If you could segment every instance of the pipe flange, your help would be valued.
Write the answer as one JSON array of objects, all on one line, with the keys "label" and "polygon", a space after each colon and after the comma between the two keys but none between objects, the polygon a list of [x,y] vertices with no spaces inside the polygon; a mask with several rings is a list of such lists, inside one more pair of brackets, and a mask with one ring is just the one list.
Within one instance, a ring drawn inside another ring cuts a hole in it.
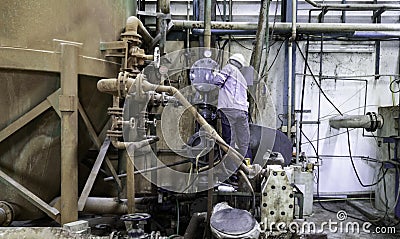
[{"label": "pipe flange", "polygon": [[1,221],[0,219],[0,226],[9,226],[13,220],[14,218],[14,211],[12,205],[7,202],[3,201],[0,201],[0,215],[5,215],[2,217],[0,217]]},{"label": "pipe flange", "polygon": [[367,114],[370,118],[370,121],[371,123],[369,128],[366,128],[366,131],[369,132],[373,132],[377,130],[379,128],[380,124],[378,117],[378,115],[374,112],[367,112],[366,116]]}]

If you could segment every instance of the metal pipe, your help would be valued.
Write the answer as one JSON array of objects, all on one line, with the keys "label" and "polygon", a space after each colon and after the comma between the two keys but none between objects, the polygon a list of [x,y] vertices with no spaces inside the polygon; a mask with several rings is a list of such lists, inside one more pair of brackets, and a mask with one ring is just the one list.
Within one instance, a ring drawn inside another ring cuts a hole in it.
[{"label": "metal pipe", "polygon": [[205,0],[204,19],[204,47],[209,48],[211,47],[211,0]]},{"label": "metal pipe", "polygon": [[126,24],[126,28],[125,33],[124,33],[121,35],[127,34],[134,35],[138,33],[139,32],[143,37],[145,41],[150,43],[153,42],[154,39],[144,26],[142,22],[136,16],[132,16],[128,18]]},{"label": "metal pipe", "polygon": [[[127,199],[110,198],[94,197],[89,197],[86,202],[85,206],[83,210],[84,213],[97,214],[109,214],[122,215],[128,213]],[[147,197],[143,198],[135,198],[135,203],[138,204],[144,203],[148,201],[157,199],[157,197]],[[52,205],[56,208],[60,209],[60,197],[56,197],[58,198],[53,199],[50,205]]]},{"label": "metal pipe", "polygon": [[[296,23],[296,33],[316,33],[320,32],[333,33],[351,32],[360,31],[400,31],[400,24],[363,24],[341,23]],[[242,30],[257,30],[259,24],[255,22],[231,22],[211,21],[211,29],[219,29]],[[175,29],[185,29],[204,28],[204,22],[202,21],[171,20]],[[290,33],[292,30],[292,23],[278,22],[274,25],[275,32],[286,33]],[[269,23],[269,27],[272,29],[273,23]]]},{"label": "metal pipe", "polygon": [[375,114],[368,114],[366,115],[350,115],[336,116],[329,119],[329,125],[334,128],[336,129],[345,128],[359,128],[370,129],[374,132],[377,128],[381,128],[383,125],[383,118],[381,115]]},{"label": "metal pipe", "polygon": [[253,51],[251,56],[251,60],[250,65],[253,66],[253,67],[256,72],[260,72],[260,67],[263,49],[263,45],[266,31],[268,26],[269,26],[268,18],[269,4],[270,0],[262,0],[261,2],[261,6],[259,15],[258,28],[256,35],[255,46],[254,44]]},{"label": "metal pipe", "polygon": [[289,40],[288,49],[288,98],[287,105],[288,103],[287,118],[287,135],[290,140],[291,138],[291,132],[292,112],[292,84],[293,58],[293,42]]},{"label": "metal pipe", "polygon": [[126,150],[131,154],[129,154],[126,167],[127,177],[126,185],[127,189],[128,209],[128,213],[135,213],[135,188],[134,167],[134,154],[136,150],[151,144],[157,141],[159,137],[155,137],[155,138],[143,140],[138,142],[126,143]]},{"label": "metal pipe", "polygon": [[296,28],[297,18],[297,0],[292,0],[292,35],[290,39],[292,42],[295,41],[296,37],[297,27]]},{"label": "metal pipe", "polygon": [[126,2],[126,8],[125,6],[126,12],[126,18],[129,18],[131,16],[135,16],[137,13],[137,1],[135,0],[128,0],[124,1]]},{"label": "metal pipe", "polygon": [[17,213],[17,208],[16,206],[4,201],[0,201],[0,227],[2,227],[9,226],[16,217]]},{"label": "metal pipe", "polygon": [[[233,22],[233,12],[232,14],[233,8],[233,1],[231,0],[229,0],[229,22]],[[228,46],[228,52],[231,53],[231,35],[229,35]]]},{"label": "metal pipe", "polygon": [[324,8],[330,10],[336,10],[361,11],[378,10],[382,9],[389,10],[393,10],[400,9],[400,5],[398,4],[324,4],[316,3],[315,1],[311,0],[304,0],[308,3],[317,8]]},{"label": "metal pipe", "polygon": [[[134,172],[134,175],[150,172],[158,170],[169,167],[171,167],[175,166],[192,162],[190,159],[185,159],[187,160],[184,160],[177,162],[165,165],[157,166],[149,168],[144,169],[142,170],[138,170]],[[102,180],[106,181],[104,182],[111,181],[114,179],[111,175],[111,177],[107,177]],[[123,178],[127,176],[127,174],[125,173],[117,175],[119,178]],[[173,151],[171,150],[171,152],[175,152]]]},{"label": "metal pipe", "polygon": [[[257,31],[255,30],[235,30],[217,29],[211,29],[211,34],[214,35],[252,35],[256,34]],[[204,33],[204,29],[193,29],[192,32],[193,35],[203,35]]]},{"label": "metal pipe", "polygon": [[297,0],[292,0],[292,24],[291,31],[292,35],[289,40],[288,51],[288,110],[287,135],[290,140],[291,136],[292,114],[292,97],[293,67],[293,42],[295,41],[296,37],[297,30],[296,23],[297,17],[296,19],[297,11]]}]

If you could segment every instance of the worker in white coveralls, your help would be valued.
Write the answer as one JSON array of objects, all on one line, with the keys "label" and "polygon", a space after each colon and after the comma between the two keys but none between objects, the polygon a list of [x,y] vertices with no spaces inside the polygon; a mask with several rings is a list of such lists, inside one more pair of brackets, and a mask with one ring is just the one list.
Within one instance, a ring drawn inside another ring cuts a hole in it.
[{"label": "worker in white coveralls", "polygon": [[247,98],[247,84],[246,80],[240,71],[240,70],[245,64],[245,60],[242,54],[237,53],[232,55],[228,60],[228,64],[224,66],[220,72],[216,72],[212,82],[219,87],[218,104],[218,109],[221,115],[222,133],[222,138],[234,149],[236,144],[240,154],[246,158],[251,158],[251,153],[249,149],[250,135],[248,110],[249,104]]}]

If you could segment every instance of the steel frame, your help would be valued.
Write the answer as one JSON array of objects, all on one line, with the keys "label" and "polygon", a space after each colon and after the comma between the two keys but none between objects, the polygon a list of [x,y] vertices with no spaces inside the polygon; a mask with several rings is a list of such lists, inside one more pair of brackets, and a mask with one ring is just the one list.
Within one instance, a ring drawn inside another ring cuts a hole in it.
[{"label": "steel frame", "polygon": [[[44,100],[5,128],[0,131],[0,143],[46,111],[51,108],[55,110],[61,120],[61,204],[60,211],[46,203],[40,198],[22,185],[0,170],[0,181],[16,189],[19,194],[60,224],[64,224],[78,219],[78,210],[84,207],[100,166],[104,160],[120,190],[122,185],[110,160],[106,155],[99,155],[100,160],[95,163],[80,199],[80,203],[78,208],[78,154],[77,148],[78,142],[78,115],[80,114],[87,129],[90,137],[96,147],[100,149],[102,144],[78,98],[78,75],[85,75],[97,77],[113,77],[120,67],[119,63],[91,57],[80,55],[78,50],[82,47],[81,43],[70,42],[55,40],[59,50],[52,51],[6,47],[0,47],[0,55],[5,56],[0,58],[0,65],[2,69],[25,70],[48,72],[60,72],[61,88],[52,93]],[[29,59],[37,59],[32,61]]]}]

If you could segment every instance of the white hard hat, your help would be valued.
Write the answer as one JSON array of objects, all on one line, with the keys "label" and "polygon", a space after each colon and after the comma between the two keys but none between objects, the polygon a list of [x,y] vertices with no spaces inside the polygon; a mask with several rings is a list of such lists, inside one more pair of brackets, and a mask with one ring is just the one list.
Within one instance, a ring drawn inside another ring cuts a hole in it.
[{"label": "white hard hat", "polygon": [[234,60],[241,64],[242,68],[245,64],[245,60],[243,55],[239,53],[237,53],[233,54],[232,56],[230,56],[229,60]]}]

